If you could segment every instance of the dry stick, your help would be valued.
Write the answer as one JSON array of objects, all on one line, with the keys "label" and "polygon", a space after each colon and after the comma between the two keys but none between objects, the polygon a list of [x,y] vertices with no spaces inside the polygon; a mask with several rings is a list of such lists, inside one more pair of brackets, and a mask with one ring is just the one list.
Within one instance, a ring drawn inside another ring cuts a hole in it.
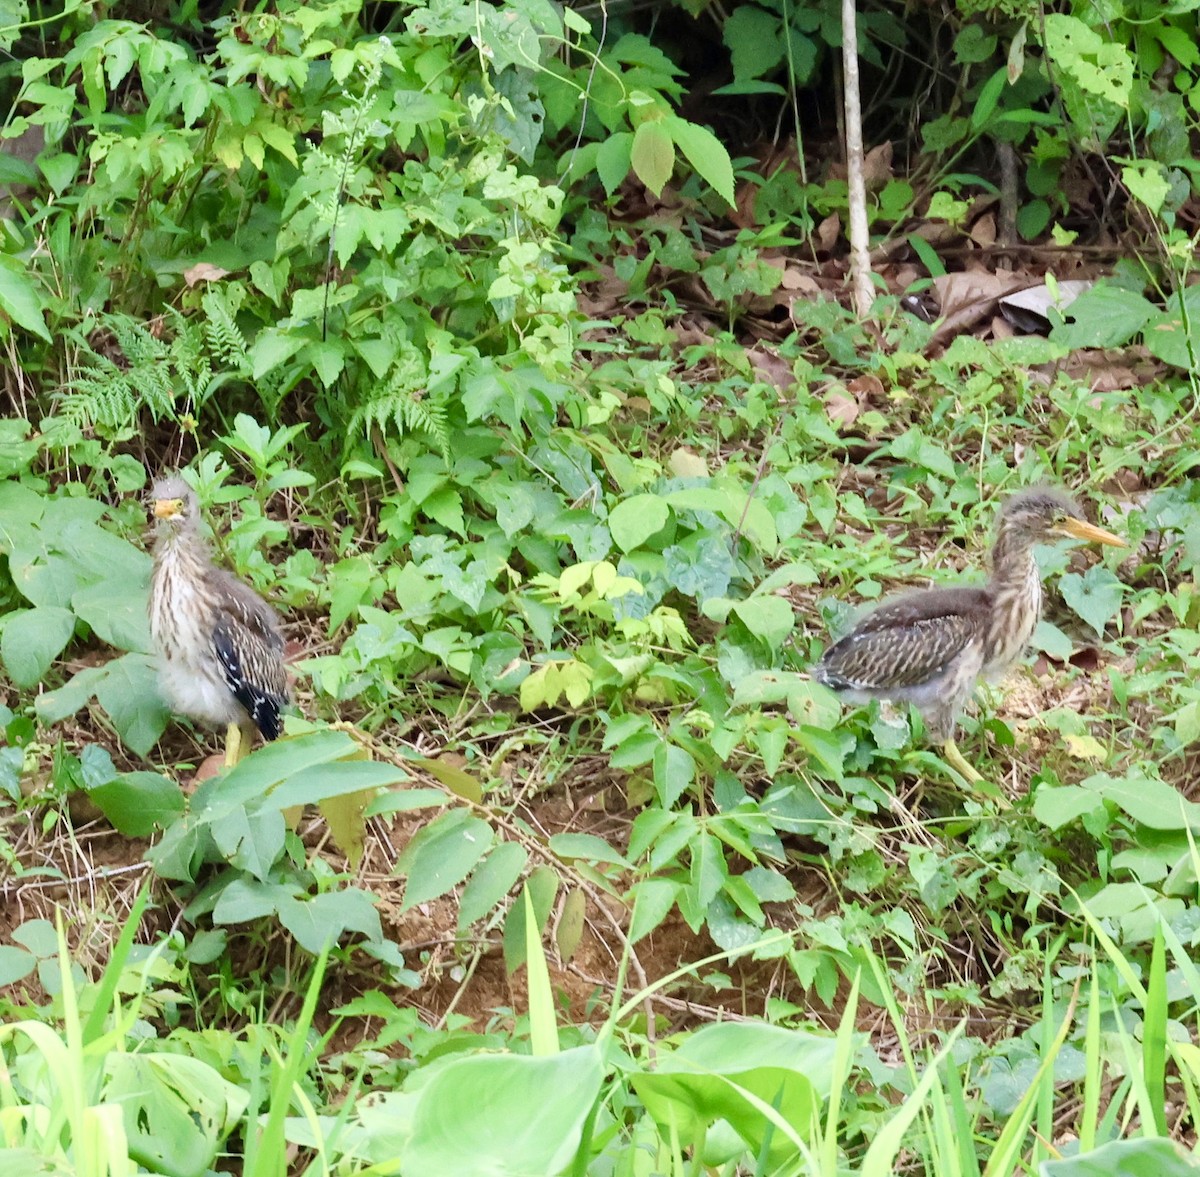
[{"label": "dry stick", "polygon": [[866,204],[863,140],[856,24],[856,0],[842,0],[843,74],[846,161],[848,177],[848,213],[850,248],[850,267],[856,311],[860,319],[867,321],[874,298],[869,251],[869,232]]}]

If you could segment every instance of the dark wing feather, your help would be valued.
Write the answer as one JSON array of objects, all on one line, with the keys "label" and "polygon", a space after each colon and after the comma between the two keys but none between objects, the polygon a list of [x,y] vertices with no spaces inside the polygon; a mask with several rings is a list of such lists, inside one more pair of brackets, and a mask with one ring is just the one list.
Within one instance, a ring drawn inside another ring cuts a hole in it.
[{"label": "dark wing feather", "polygon": [[274,740],[281,731],[280,713],[288,698],[283,636],[276,613],[252,590],[221,570],[214,568],[211,584],[218,605],[213,631],[213,647],[221,664],[227,686],[266,739]]},{"label": "dark wing feather", "polygon": [[827,650],[813,671],[818,680],[836,690],[884,690],[917,686],[935,678],[973,639],[982,639],[991,598],[984,588],[928,589],[885,602],[857,623],[852,630]]}]

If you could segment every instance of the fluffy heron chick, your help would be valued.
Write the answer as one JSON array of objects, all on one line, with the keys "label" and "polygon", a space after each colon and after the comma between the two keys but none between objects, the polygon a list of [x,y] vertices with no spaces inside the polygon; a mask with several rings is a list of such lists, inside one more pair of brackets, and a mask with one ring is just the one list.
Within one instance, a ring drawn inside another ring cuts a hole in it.
[{"label": "fluffy heron chick", "polygon": [[153,484],[150,505],[157,525],[149,608],[150,629],[159,657],[160,680],[165,696],[176,711],[209,726],[227,725],[226,765],[235,764],[251,743],[255,726],[268,741],[280,735],[280,712],[288,700],[283,637],[277,612],[249,587],[214,564],[209,547],[200,534],[196,493],[180,478],[167,478]]},{"label": "fluffy heron chick", "polygon": [[971,782],[982,779],[960,754],[953,739],[957,718],[979,679],[999,680],[1023,654],[1041,615],[1042,585],[1034,557],[1034,546],[1064,537],[1123,547],[1119,537],[1086,521],[1079,506],[1065,492],[1038,486],[1013,494],[1001,508],[991,559],[991,576],[983,586],[924,589],[890,598],[862,618],[846,635],[830,647],[813,670],[814,677],[850,702],[861,703],[874,699],[913,704],[922,714],[930,740],[944,745],[946,760]]}]

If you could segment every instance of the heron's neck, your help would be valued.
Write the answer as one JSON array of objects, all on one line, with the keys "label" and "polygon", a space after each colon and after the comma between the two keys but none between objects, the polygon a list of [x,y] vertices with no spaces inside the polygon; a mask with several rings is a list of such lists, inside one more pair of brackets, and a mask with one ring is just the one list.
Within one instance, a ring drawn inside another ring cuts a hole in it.
[{"label": "heron's neck", "polygon": [[180,528],[164,526],[157,531],[153,548],[153,555],[157,561],[186,559],[190,558],[197,561],[203,561],[207,553],[207,547],[194,527],[184,527]]},{"label": "heron's neck", "polygon": [[998,533],[991,557],[991,583],[995,586],[1015,587],[1028,584],[1030,580],[1038,581],[1036,564],[1033,553],[1034,545],[1028,538],[1008,531],[1002,527]]},{"label": "heron's neck", "polygon": [[989,621],[985,650],[985,672],[993,676],[1002,673],[1022,656],[1040,617],[1042,597],[1040,578],[1033,554],[1033,543],[1024,537],[1008,533],[1002,527],[992,553],[992,570],[989,583],[993,605]]}]

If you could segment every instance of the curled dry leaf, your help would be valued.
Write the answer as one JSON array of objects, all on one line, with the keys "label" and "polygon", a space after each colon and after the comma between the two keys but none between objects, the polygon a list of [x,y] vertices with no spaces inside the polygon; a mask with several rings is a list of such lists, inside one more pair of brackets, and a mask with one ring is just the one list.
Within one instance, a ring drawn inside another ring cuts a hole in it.
[{"label": "curled dry leaf", "polygon": [[869,190],[876,190],[883,187],[893,176],[892,169],[893,149],[891,141],[886,141],[870,149],[865,155],[863,165],[864,180]]},{"label": "curled dry leaf", "polygon": [[970,228],[969,235],[972,241],[979,246],[986,248],[995,244],[997,235],[996,221],[993,214],[989,213],[978,218]]},{"label": "curled dry leaf", "polygon": [[817,228],[814,237],[818,249],[825,251],[830,251],[836,243],[841,233],[841,220],[837,213],[833,213],[826,217]]},{"label": "curled dry leaf", "polygon": [[747,354],[756,378],[781,390],[790,389],[795,383],[795,377],[791,364],[773,351],[761,344],[747,350]]},{"label": "curled dry leaf", "polygon": [[227,275],[229,271],[210,263],[200,262],[184,271],[183,276],[189,289],[202,282],[216,281]]}]

